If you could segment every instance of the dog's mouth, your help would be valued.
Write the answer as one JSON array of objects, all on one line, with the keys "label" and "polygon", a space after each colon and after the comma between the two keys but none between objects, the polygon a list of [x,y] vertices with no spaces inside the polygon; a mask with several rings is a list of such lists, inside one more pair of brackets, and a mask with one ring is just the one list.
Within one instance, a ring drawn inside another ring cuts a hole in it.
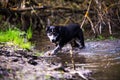
[{"label": "dog's mouth", "polygon": [[47,35],[49,38],[51,42],[56,43],[58,38],[58,35],[54,36],[56,35],[51,35],[47,34]]},{"label": "dog's mouth", "polygon": [[57,41],[58,37],[59,36],[54,36],[53,38],[49,38],[51,42],[56,43],[58,40]]}]

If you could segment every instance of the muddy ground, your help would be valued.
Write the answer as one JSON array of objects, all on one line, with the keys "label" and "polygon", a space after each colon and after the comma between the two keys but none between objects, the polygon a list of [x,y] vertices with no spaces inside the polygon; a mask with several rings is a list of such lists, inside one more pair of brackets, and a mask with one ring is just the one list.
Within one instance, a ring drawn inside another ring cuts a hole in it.
[{"label": "muddy ground", "polygon": [[54,56],[47,55],[45,54],[51,51],[44,52],[46,53],[42,52],[42,53],[36,50],[23,50],[14,45],[1,43],[0,46],[0,80],[119,80],[120,78],[119,73],[120,75],[120,67],[119,69],[120,63],[120,40],[105,40],[103,41],[98,41],[90,42],[86,42],[86,48],[81,50],[74,48],[73,50],[69,50],[72,48],[68,46],[70,45],[64,47],[56,56]]}]

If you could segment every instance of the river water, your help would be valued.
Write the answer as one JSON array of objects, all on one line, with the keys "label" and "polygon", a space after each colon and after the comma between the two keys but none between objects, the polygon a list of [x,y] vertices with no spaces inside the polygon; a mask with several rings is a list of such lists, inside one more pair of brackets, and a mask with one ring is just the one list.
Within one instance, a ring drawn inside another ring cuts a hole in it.
[{"label": "river water", "polygon": [[[73,59],[75,64],[76,69],[78,67],[80,67],[84,68],[85,71],[86,69],[92,71],[92,75],[91,76],[93,80],[120,80],[120,40],[116,40],[110,41],[111,40],[106,40],[104,41],[98,41],[90,42],[86,42],[86,48],[81,50],[78,50],[80,49],[74,51],[73,49],[73,53]],[[72,63],[70,56],[66,54],[65,56],[65,54],[62,54],[58,56],[61,57],[63,62],[68,62],[66,63],[70,64]],[[74,53],[78,53],[76,54],[74,54]]]},{"label": "river water", "polygon": [[[61,58],[61,63],[66,66],[68,67],[72,67],[70,66],[74,64],[72,62],[73,60],[76,69],[79,68],[83,68],[85,70],[90,70],[92,72],[90,76],[92,80],[120,80],[120,42],[119,38],[118,40],[107,40],[99,41],[85,42],[86,48],[84,49],[78,50],[80,49],[73,49],[72,61],[71,59],[71,55],[69,54],[69,50],[68,48],[68,52],[65,46],[62,50],[62,53],[61,54],[57,54],[57,57]],[[36,48],[37,49],[43,52],[43,51],[47,51],[51,50],[55,47],[51,42],[50,44],[49,40],[42,40],[44,41],[38,40],[38,42]]]}]

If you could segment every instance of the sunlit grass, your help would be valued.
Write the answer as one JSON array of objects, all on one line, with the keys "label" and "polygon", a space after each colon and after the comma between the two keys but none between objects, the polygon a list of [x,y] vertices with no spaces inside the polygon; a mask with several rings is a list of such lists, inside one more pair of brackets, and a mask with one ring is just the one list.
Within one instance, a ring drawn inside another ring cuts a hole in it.
[{"label": "sunlit grass", "polygon": [[11,42],[15,45],[25,49],[30,49],[32,45],[30,41],[29,43],[29,39],[32,38],[32,33],[31,28],[29,29],[28,30],[26,34],[24,31],[20,31],[19,29],[15,29],[9,28],[8,30],[4,31],[1,30],[0,33],[0,42]]},{"label": "sunlit grass", "polygon": [[29,30],[28,28],[26,35],[27,33],[27,39],[31,39],[32,37],[32,30],[30,25]]}]

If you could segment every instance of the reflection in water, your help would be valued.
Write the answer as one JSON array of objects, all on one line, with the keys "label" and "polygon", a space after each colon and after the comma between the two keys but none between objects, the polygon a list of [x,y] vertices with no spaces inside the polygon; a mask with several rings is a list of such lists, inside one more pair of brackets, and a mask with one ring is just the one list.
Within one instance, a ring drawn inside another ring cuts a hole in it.
[{"label": "reflection in water", "polygon": [[[98,80],[120,80],[120,53],[116,54],[118,53],[114,53],[117,55],[112,58],[108,58],[101,63],[100,62],[101,67],[98,69],[99,70],[95,72],[97,73],[92,76],[94,77]],[[103,66],[102,67],[102,65],[103,65]]]},{"label": "reflection in water", "polygon": [[105,67],[102,67],[97,71],[96,72],[92,77],[93,77],[97,80],[120,80],[120,64],[114,64],[116,65],[112,65],[104,68]]},{"label": "reflection in water", "polygon": [[[75,63],[75,67],[77,68],[79,67],[80,69],[80,67],[84,68],[85,71],[87,69],[93,72],[92,76],[91,74],[92,78],[92,79],[99,80],[120,80],[120,53],[113,53],[115,54],[111,53],[89,53],[89,57],[87,53],[87,57],[85,53],[85,55],[81,54],[74,54],[73,57]],[[72,66],[71,58],[69,54],[58,54],[58,57],[60,57],[62,61],[63,64],[69,66],[69,67]]]},{"label": "reflection in water", "polygon": [[[73,58],[75,65],[76,69],[79,68],[89,69],[89,70],[93,72],[93,74],[91,76],[93,80],[120,80],[120,40],[111,41],[110,40],[106,41],[86,42],[86,49],[80,50],[77,51],[77,50],[74,51]],[[70,54],[65,54],[60,53],[62,54],[58,54],[57,57],[61,58],[61,61],[64,66],[66,66],[71,67],[72,63]],[[49,48],[51,49],[49,50],[53,49],[54,46],[53,46]],[[65,53],[64,49],[63,48],[63,53],[64,53]],[[49,45],[51,46],[50,42]],[[48,51],[47,49],[46,51]]]}]

